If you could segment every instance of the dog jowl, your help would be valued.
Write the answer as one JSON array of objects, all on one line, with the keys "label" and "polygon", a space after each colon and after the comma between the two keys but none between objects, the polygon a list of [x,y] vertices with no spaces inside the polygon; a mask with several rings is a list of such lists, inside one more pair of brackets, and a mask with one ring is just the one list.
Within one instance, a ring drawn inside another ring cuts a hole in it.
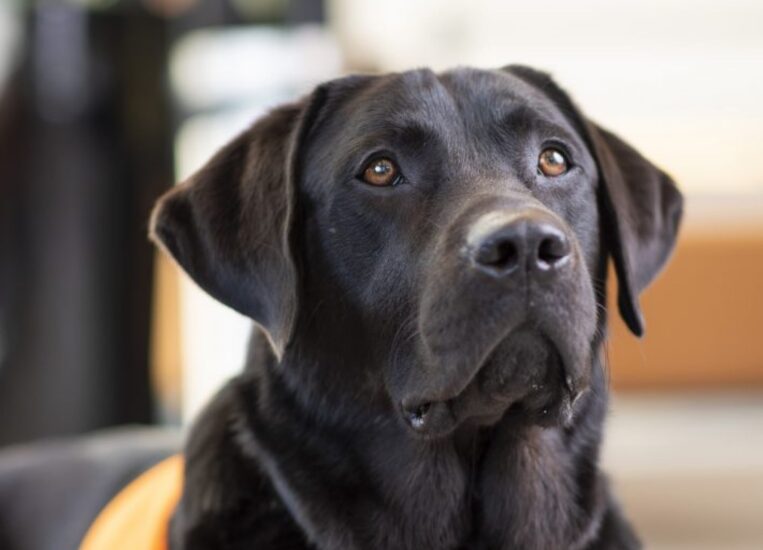
[{"label": "dog jowl", "polygon": [[186,452],[186,488],[172,527],[173,548],[234,548],[284,544],[322,548],[633,548],[639,544],[609,494],[596,462],[606,401],[606,385],[599,355],[606,327],[605,291],[608,261],[616,266],[621,316],[636,335],[644,333],[637,297],[663,267],[674,245],[681,214],[681,197],[670,178],[614,135],[589,121],[546,74],[518,66],[492,71],[460,69],[439,74],[424,70],[380,76],[353,76],[324,84],[299,102],[276,109],[228,144],[200,172],[162,198],[153,217],[153,236],[206,292],[257,322],[246,370],[219,394],[191,431]]}]

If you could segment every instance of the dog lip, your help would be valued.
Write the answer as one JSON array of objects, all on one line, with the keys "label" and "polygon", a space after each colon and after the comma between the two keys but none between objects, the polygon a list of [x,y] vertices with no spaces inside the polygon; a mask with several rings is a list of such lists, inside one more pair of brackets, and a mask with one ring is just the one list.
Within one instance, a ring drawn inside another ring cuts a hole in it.
[{"label": "dog lip", "polygon": [[410,396],[403,399],[401,403],[401,407],[404,413],[412,413],[423,406],[431,405],[432,401],[424,399],[418,399]]},{"label": "dog lip", "polygon": [[453,413],[450,401],[431,401],[415,400],[408,398],[401,403],[401,413],[407,425],[417,434],[428,439],[442,437],[450,433],[459,422]]},{"label": "dog lip", "polygon": [[[541,397],[551,391],[545,386],[552,381],[534,382],[523,390],[519,387],[505,394],[496,388],[493,393],[481,395],[479,405],[466,396],[469,387],[476,383],[477,376],[491,365],[496,351],[508,335],[493,347],[487,356],[474,371],[472,376],[456,394],[431,392],[411,393],[402,400],[400,406],[402,415],[409,427],[419,434],[431,438],[446,435],[459,425],[467,423],[471,425],[491,425],[499,421],[511,407],[520,405],[542,417],[549,417],[550,412],[557,409]],[[550,349],[549,368],[559,369],[555,378],[561,386],[559,417],[566,425],[572,418],[574,410],[581,396],[586,390],[585,380],[575,376],[569,359],[563,351],[565,345],[543,330],[539,336]],[[509,335],[526,325],[522,324],[513,329]]]},{"label": "dog lip", "polygon": [[403,411],[409,424],[416,430],[420,430],[424,428],[426,424],[426,418],[432,406],[432,402],[423,402],[422,404],[409,408],[403,407]]}]

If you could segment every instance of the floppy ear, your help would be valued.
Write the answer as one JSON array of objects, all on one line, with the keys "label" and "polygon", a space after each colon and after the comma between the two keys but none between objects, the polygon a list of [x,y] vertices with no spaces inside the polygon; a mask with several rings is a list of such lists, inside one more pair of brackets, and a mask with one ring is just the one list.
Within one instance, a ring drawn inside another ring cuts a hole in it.
[{"label": "floppy ear", "polygon": [[644,332],[644,323],[639,304],[639,294],[650,284],[666,263],[675,245],[683,208],[683,198],[672,179],[664,172],[656,167],[618,137],[588,121],[588,132],[599,169],[601,182],[600,194],[606,243],[613,258],[619,283],[618,302],[621,315],[632,332],[641,337]]},{"label": "floppy ear", "polygon": [[602,218],[603,243],[613,260],[619,284],[618,303],[621,315],[629,328],[637,337],[644,334],[644,323],[639,304],[639,296],[661,270],[674,248],[682,215],[683,199],[673,180],[618,137],[594,124],[583,116],[565,92],[559,88],[547,74],[522,66],[509,66],[506,70],[542,91],[556,103],[585,139],[596,161],[599,172],[599,201]]},{"label": "floppy ear", "polygon": [[266,329],[279,356],[289,338],[297,311],[297,274],[290,246],[290,229],[293,210],[294,184],[299,145],[322,101],[322,91],[319,87],[309,99],[275,109],[225,146],[202,168],[187,180],[164,195],[155,206],[150,225],[152,239],[162,246],[202,289],[221,302],[250,317]]}]

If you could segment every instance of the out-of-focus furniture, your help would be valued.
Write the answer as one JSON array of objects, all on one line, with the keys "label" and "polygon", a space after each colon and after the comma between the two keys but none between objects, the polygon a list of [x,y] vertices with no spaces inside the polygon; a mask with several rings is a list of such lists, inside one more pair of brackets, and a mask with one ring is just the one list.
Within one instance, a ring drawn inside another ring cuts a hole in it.
[{"label": "out-of-focus furniture", "polygon": [[633,338],[616,315],[611,316],[612,337],[609,347],[610,373],[615,386],[620,389],[763,388],[763,196],[715,197],[696,198],[689,195],[686,206],[686,221],[674,256],[665,271],[643,295],[642,304],[647,326],[646,335],[641,341]]}]

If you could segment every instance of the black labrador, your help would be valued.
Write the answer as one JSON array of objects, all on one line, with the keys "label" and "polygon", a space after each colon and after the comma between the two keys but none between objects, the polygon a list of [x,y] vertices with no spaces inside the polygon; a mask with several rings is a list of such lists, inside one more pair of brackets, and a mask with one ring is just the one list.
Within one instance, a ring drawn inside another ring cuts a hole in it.
[{"label": "black labrador", "polygon": [[301,101],[275,109],[227,145],[197,174],[161,199],[152,218],[152,235],[205,291],[257,322],[245,370],[218,393],[196,422],[186,442],[185,491],[171,523],[170,545],[173,550],[230,549],[539,549],[632,549],[640,544],[611,495],[597,462],[608,395],[602,348],[606,330],[606,275],[610,257],[617,273],[620,314],[636,336],[644,330],[637,297],[666,263],[675,243],[683,201],[672,180],[616,136],[587,120],[548,75],[522,66],[493,71],[461,69],[436,74],[426,69],[381,76],[351,76],[323,84]]}]

